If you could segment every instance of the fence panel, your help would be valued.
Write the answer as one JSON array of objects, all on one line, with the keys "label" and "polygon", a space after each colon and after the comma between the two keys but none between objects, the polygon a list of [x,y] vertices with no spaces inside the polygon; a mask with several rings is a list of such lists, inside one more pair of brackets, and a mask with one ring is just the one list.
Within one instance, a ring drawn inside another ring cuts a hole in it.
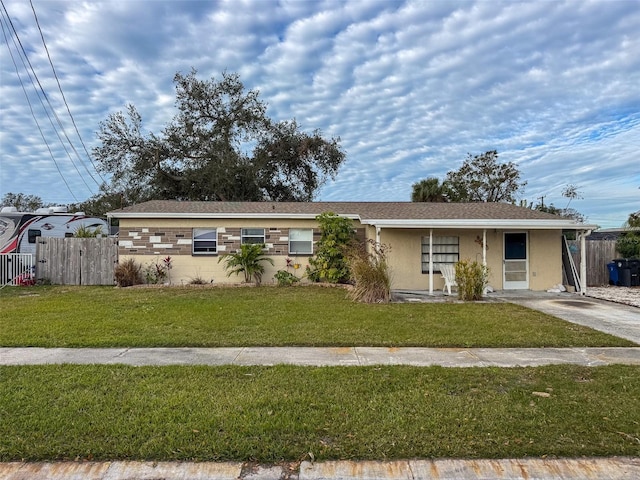
[{"label": "fence panel", "polygon": [[[619,254],[616,251],[616,240],[589,240],[585,242],[586,246],[587,286],[598,286],[607,285],[609,281],[609,273],[607,267],[607,263],[611,262],[614,258],[619,258]],[[579,269],[581,255],[579,241],[568,241],[574,260]]]},{"label": "fence panel", "polygon": [[55,284],[74,285],[114,285],[114,270],[117,259],[117,240],[113,238],[39,238],[36,252],[37,260],[36,274],[38,279],[46,279]]},{"label": "fence panel", "polygon": [[35,282],[34,267],[34,255],[30,254],[11,253],[9,254],[0,254],[0,285],[18,286],[19,285],[29,285]]}]

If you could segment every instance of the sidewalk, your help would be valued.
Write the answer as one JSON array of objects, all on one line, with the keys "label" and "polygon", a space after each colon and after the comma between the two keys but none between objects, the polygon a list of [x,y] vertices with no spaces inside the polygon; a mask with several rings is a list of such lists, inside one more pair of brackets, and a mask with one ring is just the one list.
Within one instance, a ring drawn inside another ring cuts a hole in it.
[{"label": "sidewalk", "polygon": [[614,364],[640,365],[640,347],[540,348],[428,348],[406,347],[236,347],[222,348],[47,348],[28,347],[24,348],[0,348],[0,365],[81,364],[122,364],[136,366],[201,365],[217,366],[222,365],[266,365],[285,364],[307,366],[351,366],[396,365],[459,367],[499,367],[540,366],[554,364],[573,364],[587,366],[598,366]]},{"label": "sidewalk", "polygon": [[0,463],[0,479],[7,480],[159,480],[272,480],[387,479],[480,480],[564,479],[579,480],[634,480],[640,477],[640,459],[627,457],[612,458],[466,460],[449,459],[439,460],[407,460],[388,462],[367,461],[363,462],[346,461],[286,463],[279,465],[262,465],[232,462],[225,463],[135,462],[71,462],[49,463]]}]

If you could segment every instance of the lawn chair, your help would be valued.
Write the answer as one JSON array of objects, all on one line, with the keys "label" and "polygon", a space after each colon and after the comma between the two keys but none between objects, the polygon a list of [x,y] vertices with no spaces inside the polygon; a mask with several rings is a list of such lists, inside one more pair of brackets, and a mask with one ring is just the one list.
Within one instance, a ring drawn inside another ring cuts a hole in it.
[{"label": "lawn chair", "polygon": [[445,289],[448,291],[448,295],[451,295],[451,287],[458,287],[455,277],[455,269],[454,265],[450,264],[439,264],[439,269],[444,280],[443,293]]}]

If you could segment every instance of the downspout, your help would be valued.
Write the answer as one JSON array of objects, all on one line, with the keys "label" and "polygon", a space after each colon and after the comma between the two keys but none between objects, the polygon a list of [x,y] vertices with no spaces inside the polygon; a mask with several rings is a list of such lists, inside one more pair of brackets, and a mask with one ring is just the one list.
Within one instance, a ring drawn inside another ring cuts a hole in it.
[{"label": "downspout", "polygon": [[581,251],[580,260],[580,278],[581,288],[580,295],[586,295],[587,291],[587,283],[586,248],[586,236],[590,235],[591,230],[587,230],[585,231],[580,231],[579,235],[580,237],[580,247]]},{"label": "downspout", "polygon": [[433,293],[433,229],[430,229],[429,232],[429,294],[432,295]]},{"label": "downspout", "polygon": [[376,227],[376,244],[379,245],[380,245],[381,241],[381,228],[377,226]]}]

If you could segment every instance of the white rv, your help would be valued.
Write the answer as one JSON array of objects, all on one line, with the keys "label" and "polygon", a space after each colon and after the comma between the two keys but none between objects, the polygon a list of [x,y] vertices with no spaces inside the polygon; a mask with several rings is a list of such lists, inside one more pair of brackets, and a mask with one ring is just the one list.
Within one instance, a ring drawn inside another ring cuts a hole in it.
[{"label": "white rv", "polygon": [[66,207],[56,207],[42,208],[30,213],[20,212],[14,207],[3,207],[0,211],[0,254],[15,253],[22,253],[35,254],[37,237],[52,237],[56,238],[73,237],[78,228],[83,227],[92,230],[100,228],[105,236],[109,233],[108,223],[104,220],[96,217],[88,217],[82,212],[68,213]]}]

